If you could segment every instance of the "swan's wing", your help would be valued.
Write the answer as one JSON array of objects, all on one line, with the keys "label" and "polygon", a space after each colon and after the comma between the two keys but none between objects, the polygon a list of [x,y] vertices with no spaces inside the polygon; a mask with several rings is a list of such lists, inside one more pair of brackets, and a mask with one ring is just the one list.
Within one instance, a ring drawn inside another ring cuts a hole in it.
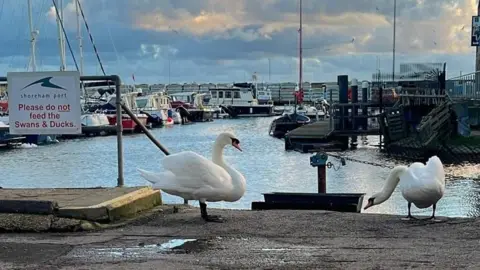
[{"label": "swan's wing", "polygon": [[432,156],[432,158],[431,156],[427,162],[426,167],[426,169],[427,173],[432,176],[443,185],[445,184],[445,174],[444,167],[440,159],[436,156]]},{"label": "swan's wing", "polygon": [[161,161],[165,169],[171,172],[175,175],[175,181],[178,181],[179,186],[195,189],[202,189],[206,188],[219,189],[231,188],[232,184],[232,179],[230,175],[226,170],[202,156],[196,153],[190,151],[186,151],[167,156]]},{"label": "swan's wing", "polygon": [[[433,165],[428,163],[426,165],[416,162],[409,167],[406,173],[401,176],[402,194],[407,201],[413,202],[418,208],[427,207],[439,200],[443,196],[444,190],[444,185],[440,181],[441,173],[438,169],[437,164]],[[443,173],[443,164],[440,169]],[[444,180],[444,172],[443,174],[443,182]]]},{"label": "swan's wing", "polygon": [[419,162],[415,162],[409,166],[405,173],[401,175],[400,180],[401,178],[400,185],[401,185],[403,190],[408,190],[417,189],[425,184],[423,180],[425,177],[425,172],[426,174],[425,168],[426,168],[424,164]]}]

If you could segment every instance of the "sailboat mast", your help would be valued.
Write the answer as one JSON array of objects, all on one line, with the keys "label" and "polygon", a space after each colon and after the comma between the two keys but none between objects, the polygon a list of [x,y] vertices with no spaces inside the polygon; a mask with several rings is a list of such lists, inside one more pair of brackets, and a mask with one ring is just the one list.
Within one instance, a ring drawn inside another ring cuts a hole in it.
[{"label": "sailboat mast", "polygon": [[80,19],[79,4],[79,0],[75,0],[76,13],[77,31],[77,38],[79,46],[80,62],[80,73],[81,77],[83,75],[84,65],[83,52],[82,35]]},{"label": "sailboat mast", "polygon": [[300,1],[300,9],[299,24],[300,22],[299,31],[299,91],[302,91],[303,71],[303,55],[302,32],[302,0],[298,0]]},{"label": "sailboat mast", "polygon": [[36,39],[38,32],[36,31],[34,31],[32,13],[32,5],[31,0],[28,0],[28,8],[29,26],[31,38],[30,42],[31,44],[31,60],[30,65],[34,73],[36,70]]},{"label": "sailboat mast", "polygon": [[302,71],[303,66],[302,51],[303,51],[302,46],[303,46],[302,41],[302,0],[299,0],[299,9],[300,13],[299,18],[299,31],[298,29],[299,35],[299,75],[298,90],[299,92],[295,92],[295,97],[294,102],[295,100],[294,109],[294,114],[296,114],[297,113],[298,95],[302,90],[302,77],[303,69]]},{"label": "sailboat mast", "polygon": [[[61,49],[62,51],[63,65],[66,70],[66,48],[65,35],[63,31],[64,28],[60,24],[61,28],[61,31],[62,35],[61,36],[62,43],[62,48]],[[61,24],[65,25],[64,18],[64,13],[63,4],[63,0],[59,0],[60,4],[60,12]]]},{"label": "sailboat mast", "polygon": [[63,49],[63,36],[61,24],[60,20],[62,7],[60,6],[61,2],[61,0],[54,0],[56,3],[57,8],[58,6],[57,21],[58,39],[59,43],[60,61],[60,71],[65,71],[66,67],[65,68],[65,63]]}]

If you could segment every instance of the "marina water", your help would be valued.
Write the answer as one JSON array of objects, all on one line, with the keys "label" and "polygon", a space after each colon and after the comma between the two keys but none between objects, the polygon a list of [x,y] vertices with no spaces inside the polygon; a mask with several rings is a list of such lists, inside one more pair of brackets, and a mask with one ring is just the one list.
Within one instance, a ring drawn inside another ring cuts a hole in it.
[{"label": "marina water", "polygon": [[[210,123],[197,123],[190,125],[178,125],[152,130],[152,132],[171,153],[187,150],[191,150],[211,158],[212,145],[217,135],[225,131],[233,131],[240,140],[243,153],[231,147],[225,149],[225,160],[244,174],[247,180],[247,192],[241,200],[233,203],[209,203],[209,207],[224,208],[249,209],[252,201],[263,201],[262,192],[317,192],[317,169],[310,166],[309,159],[311,155],[284,151],[284,141],[268,136],[267,131],[273,118],[220,119]],[[0,185],[4,188],[56,188],[111,187],[116,185],[117,173],[117,159],[116,136],[108,136],[63,141],[57,144],[26,149],[17,149],[0,151],[0,166],[2,175]],[[327,192],[366,193],[365,200],[372,194],[381,190],[391,169],[347,160],[346,166],[340,167],[339,159],[329,158],[336,167],[327,170]],[[447,180],[445,197],[438,203],[437,210],[438,216],[463,217],[480,216],[480,183],[467,178],[478,177],[478,167],[473,165],[446,168],[446,172],[464,175],[464,179]],[[148,185],[135,169],[139,168],[154,171],[162,170],[160,161],[165,155],[143,134],[124,136],[124,156],[125,184],[129,186]],[[364,143],[359,139],[360,144],[357,150],[343,153],[347,156],[360,160],[383,164],[393,165],[403,163],[389,160],[374,147],[367,145],[375,143],[376,137],[368,137],[369,142]],[[408,205],[397,188],[391,198],[383,204],[371,208],[365,212],[371,213],[406,214]],[[163,193],[164,203],[182,203],[182,199]],[[413,207],[413,214],[431,215],[431,208],[420,210]],[[198,201],[189,203],[198,206]]]}]

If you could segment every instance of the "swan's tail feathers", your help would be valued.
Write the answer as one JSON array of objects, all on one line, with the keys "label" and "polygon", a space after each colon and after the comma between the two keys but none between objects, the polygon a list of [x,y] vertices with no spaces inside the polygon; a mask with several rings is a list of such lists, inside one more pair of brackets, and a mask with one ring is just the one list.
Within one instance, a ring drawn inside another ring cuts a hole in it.
[{"label": "swan's tail feathers", "polygon": [[142,177],[154,185],[160,188],[164,188],[163,186],[170,182],[172,179],[172,177],[174,177],[172,173],[168,171],[164,172],[152,172],[144,170],[137,168],[137,169]]}]

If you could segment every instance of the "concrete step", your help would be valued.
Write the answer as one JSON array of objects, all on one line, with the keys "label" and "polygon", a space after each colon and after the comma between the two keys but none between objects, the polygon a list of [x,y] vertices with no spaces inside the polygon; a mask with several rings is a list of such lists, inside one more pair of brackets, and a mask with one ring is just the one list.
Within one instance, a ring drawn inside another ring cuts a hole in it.
[{"label": "concrete step", "polygon": [[0,213],[34,214],[43,215],[52,215],[63,218],[71,218],[99,222],[110,222],[122,219],[136,214],[162,204],[161,194],[159,190],[154,190],[150,187],[127,187],[117,188],[53,188],[31,189],[0,189]]}]

